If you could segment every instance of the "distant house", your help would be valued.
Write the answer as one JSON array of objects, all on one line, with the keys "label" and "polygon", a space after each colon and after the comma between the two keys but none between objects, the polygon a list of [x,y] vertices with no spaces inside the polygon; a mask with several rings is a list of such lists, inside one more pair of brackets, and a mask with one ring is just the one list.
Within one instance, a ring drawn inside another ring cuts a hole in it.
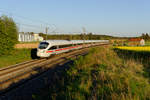
[{"label": "distant house", "polygon": [[44,38],[38,35],[40,34],[28,33],[30,32],[24,33],[25,32],[20,32],[18,35],[18,41],[23,42],[29,42],[38,41],[42,41],[43,39]]},{"label": "distant house", "polygon": [[18,35],[18,41],[23,42],[30,42],[34,41],[34,37],[33,34],[29,33],[19,32]]},{"label": "distant house", "polygon": [[128,45],[133,46],[144,46],[145,44],[145,40],[140,38],[132,38],[128,40]]},{"label": "distant house", "polygon": [[33,34],[34,38],[34,41],[43,41],[44,38],[40,36],[38,35],[40,34]]}]

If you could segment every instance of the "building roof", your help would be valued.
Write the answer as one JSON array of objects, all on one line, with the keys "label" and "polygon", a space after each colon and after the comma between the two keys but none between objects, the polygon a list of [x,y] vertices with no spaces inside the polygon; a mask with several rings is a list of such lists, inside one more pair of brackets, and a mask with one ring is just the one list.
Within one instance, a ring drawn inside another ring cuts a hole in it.
[{"label": "building roof", "polygon": [[132,38],[127,41],[134,42],[138,42],[142,40],[141,38]]}]

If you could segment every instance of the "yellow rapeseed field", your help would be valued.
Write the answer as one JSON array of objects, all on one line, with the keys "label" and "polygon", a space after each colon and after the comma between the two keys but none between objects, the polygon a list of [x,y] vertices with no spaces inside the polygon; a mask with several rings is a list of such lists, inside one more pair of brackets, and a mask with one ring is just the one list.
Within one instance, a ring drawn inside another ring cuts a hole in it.
[{"label": "yellow rapeseed field", "polygon": [[138,51],[150,51],[150,46],[138,47],[134,47],[122,46],[119,46],[115,47],[115,48],[123,50],[127,50]]}]

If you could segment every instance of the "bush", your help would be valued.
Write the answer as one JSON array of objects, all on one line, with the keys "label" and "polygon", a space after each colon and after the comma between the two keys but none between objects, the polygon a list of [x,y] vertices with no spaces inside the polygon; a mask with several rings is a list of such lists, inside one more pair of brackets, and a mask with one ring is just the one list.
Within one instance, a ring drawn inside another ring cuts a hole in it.
[{"label": "bush", "polygon": [[17,42],[17,34],[18,30],[17,32],[17,27],[15,23],[12,18],[10,18],[6,16],[1,16],[0,19],[0,55],[5,55],[10,54],[14,47],[14,46]]}]

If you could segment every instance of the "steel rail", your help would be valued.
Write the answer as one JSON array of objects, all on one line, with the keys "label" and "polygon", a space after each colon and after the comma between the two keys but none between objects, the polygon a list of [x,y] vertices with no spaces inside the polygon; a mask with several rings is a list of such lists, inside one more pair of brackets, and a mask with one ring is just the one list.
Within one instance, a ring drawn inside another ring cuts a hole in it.
[{"label": "steel rail", "polygon": [[[34,64],[42,62],[46,60],[47,59],[41,59],[37,60],[33,60],[28,62],[25,62],[23,65],[23,63],[12,66],[2,70],[0,70],[0,77],[6,74],[14,72],[17,70],[22,69],[26,67],[34,65]],[[21,67],[20,68],[20,66],[21,66]]]},{"label": "steel rail", "polygon": [[[9,90],[14,87],[19,86],[19,84],[23,84],[22,82],[26,81],[26,79],[27,81],[29,77],[31,78],[30,76],[34,77],[34,75],[39,74],[39,71],[38,71],[31,69],[27,69],[29,70],[25,70],[24,73],[22,70],[22,73],[15,75],[11,75],[14,77],[9,78],[11,79],[5,80],[4,81],[0,83],[0,89],[1,93],[0,94],[8,90]],[[42,69],[40,73],[44,72],[45,71],[53,66],[59,65],[64,63],[68,61],[66,60],[70,60],[68,59],[71,58],[75,57],[79,55],[83,55],[83,53],[85,54],[85,51],[87,53],[87,48],[86,51],[85,50],[82,50],[82,54],[80,50],[80,52],[75,52],[75,53],[71,55],[67,54],[69,55],[64,55],[64,57],[59,58],[55,59],[52,61],[45,63],[45,67],[44,64],[42,64],[38,67],[42,67],[43,71]],[[19,82],[20,80],[24,80],[23,81],[17,84],[14,84],[15,83]],[[15,85],[11,85],[12,83]],[[9,87],[10,85],[12,86],[10,87]]]},{"label": "steel rail", "polygon": [[[19,85],[20,84],[21,84],[25,81],[36,75],[37,75],[45,71],[54,66],[61,65],[68,61],[70,57],[71,58],[75,58],[76,56],[83,55],[87,54],[88,52],[89,47],[85,48],[83,48],[78,50],[74,50],[74,51],[68,53],[64,53],[60,55],[47,60],[45,59],[36,60],[32,62],[28,61],[31,63],[23,63],[17,65],[19,66],[14,66],[14,69],[12,66],[8,68],[1,70],[0,71],[0,90],[3,94],[3,92],[8,90]],[[92,46],[96,46],[98,45],[94,45]],[[99,44],[102,45],[104,44]],[[22,80],[24,81],[21,81]],[[13,84],[15,85],[12,85]]]}]

